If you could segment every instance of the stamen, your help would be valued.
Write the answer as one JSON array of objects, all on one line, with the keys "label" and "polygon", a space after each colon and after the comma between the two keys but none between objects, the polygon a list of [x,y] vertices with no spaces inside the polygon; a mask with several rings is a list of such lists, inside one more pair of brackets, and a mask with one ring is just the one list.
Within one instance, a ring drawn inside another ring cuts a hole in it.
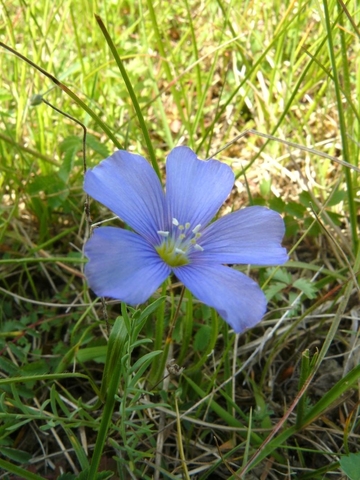
[{"label": "stamen", "polygon": [[197,244],[198,239],[201,237],[201,224],[196,225],[194,229],[191,229],[191,222],[185,222],[181,225],[175,217],[172,220],[172,225],[168,231],[158,230],[157,234],[164,238],[156,249],[160,256],[169,266],[174,268],[186,265],[191,262],[190,256],[192,251],[200,252],[205,251],[203,247]]}]

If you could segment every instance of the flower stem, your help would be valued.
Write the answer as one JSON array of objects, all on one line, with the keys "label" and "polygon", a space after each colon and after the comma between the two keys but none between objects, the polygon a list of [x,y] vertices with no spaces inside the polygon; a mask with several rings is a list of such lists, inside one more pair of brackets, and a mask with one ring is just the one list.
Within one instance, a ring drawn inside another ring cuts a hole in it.
[{"label": "flower stem", "polygon": [[[166,363],[168,359],[169,349],[172,342],[172,335],[175,325],[177,319],[179,314],[182,301],[184,296],[185,288],[183,287],[179,298],[177,307],[170,325],[166,340],[163,352],[159,359],[153,359],[157,362],[153,364],[154,366],[150,375],[150,384],[153,386],[157,385],[161,380],[164,374]],[[160,348],[161,344],[157,346]]]},{"label": "flower stem", "polygon": [[[154,347],[154,351],[161,350],[163,342],[164,333],[165,327],[165,302],[163,302],[157,310],[156,317],[155,334]],[[155,386],[158,381],[160,368],[160,360],[157,356],[154,360],[149,376],[149,382],[151,386]],[[164,282],[162,288],[162,296],[166,295],[167,282]]]}]

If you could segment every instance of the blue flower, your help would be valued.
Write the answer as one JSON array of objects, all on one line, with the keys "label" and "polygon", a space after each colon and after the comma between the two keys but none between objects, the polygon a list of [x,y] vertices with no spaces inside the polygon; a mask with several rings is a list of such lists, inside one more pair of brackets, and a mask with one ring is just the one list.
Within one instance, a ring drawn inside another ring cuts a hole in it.
[{"label": "blue flower", "polygon": [[288,257],[281,243],[284,233],[284,222],[279,214],[264,207],[254,206],[238,210],[210,223],[229,194],[234,184],[234,176],[230,167],[216,160],[201,161],[188,147],[176,147],[168,156],[166,166],[167,173],[165,194],[154,170],[143,157],[123,151],[118,151],[85,174],[84,189],[89,195],[110,209],[134,231],[111,227],[96,228],[85,246],[85,254],[89,260],[85,267],[85,273],[90,287],[99,296],[113,297],[134,306],[145,302],[172,272],[199,300],[216,309],[220,316],[238,333],[258,323],[266,311],[266,299],[258,284],[242,273],[223,264],[242,264],[275,265],[285,263]]}]

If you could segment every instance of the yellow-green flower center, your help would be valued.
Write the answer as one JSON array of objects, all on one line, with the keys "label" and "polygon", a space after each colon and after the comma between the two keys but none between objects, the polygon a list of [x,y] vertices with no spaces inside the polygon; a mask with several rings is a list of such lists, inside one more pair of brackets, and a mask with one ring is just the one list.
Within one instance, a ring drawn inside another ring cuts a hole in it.
[{"label": "yellow-green flower center", "polygon": [[171,267],[177,267],[185,265],[189,263],[189,260],[185,252],[181,252],[176,250],[175,243],[172,239],[168,240],[164,240],[156,249],[161,258]]},{"label": "yellow-green flower center", "polygon": [[172,222],[173,227],[171,232],[167,231],[158,231],[158,233],[163,239],[159,246],[155,247],[159,255],[164,261],[168,265],[173,268],[183,266],[190,263],[189,254],[192,250],[201,251],[204,249],[196,243],[201,234],[199,232],[201,225],[197,225],[194,229],[190,230],[190,223],[185,223],[185,225],[180,225],[178,221],[174,218]]}]

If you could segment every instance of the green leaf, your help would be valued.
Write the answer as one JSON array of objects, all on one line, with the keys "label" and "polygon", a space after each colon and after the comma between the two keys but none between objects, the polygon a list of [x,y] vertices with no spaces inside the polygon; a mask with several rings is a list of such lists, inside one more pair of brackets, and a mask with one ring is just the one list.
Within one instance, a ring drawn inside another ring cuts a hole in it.
[{"label": "green leaf", "polygon": [[211,337],[211,332],[212,328],[208,325],[204,325],[197,331],[195,335],[193,347],[195,351],[201,351],[205,350],[210,341]]},{"label": "green leaf", "polygon": [[341,226],[342,223],[344,218],[344,215],[336,213],[336,212],[327,211],[328,216],[329,216],[333,223],[337,226]]},{"label": "green leaf", "polygon": [[3,472],[11,473],[15,474],[17,479],[18,478],[26,480],[45,480],[45,478],[39,475],[33,473],[29,471],[15,465],[7,461],[0,458],[0,468],[1,468]]},{"label": "green leaf", "polygon": [[314,284],[304,278],[299,278],[294,282],[293,286],[301,291],[310,299],[316,298],[317,292],[317,290]]},{"label": "green leaf", "polygon": [[75,148],[71,150],[67,150],[63,159],[60,167],[58,173],[59,178],[65,182],[67,182],[70,174],[73,168],[74,161],[78,152],[78,148]]},{"label": "green leaf", "polygon": [[109,151],[106,145],[103,144],[98,141],[93,135],[89,134],[87,134],[86,141],[87,146],[88,146],[102,157],[105,158],[109,156]]},{"label": "green leaf", "polygon": [[0,356],[0,368],[2,371],[10,376],[15,376],[18,374],[19,370],[19,369],[14,363],[3,356]]},{"label": "green leaf", "polygon": [[286,269],[282,268],[275,269],[270,267],[269,271],[273,277],[273,279],[283,283],[287,285],[291,285],[292,283],[292,277],[291,275]]},{"label": "green leaf", "polygon": [[131,366],[128,373],[131,375],[139,370],[142,372],[145,370],[154,357],[162,353],[161,349],[158,351],[153,351],[146,354],[145,354],[137,360],[133,366]]},{"label": "green leaf", "polygon": [[39,361],[29,363],[24,365],[21,369],[19,373],[22,375],[42,375],[46,373],[49,373],[50,367],[48,363],[44,360],[37,360]]},{"label": "green leaf", "polygon": [[77,350],[76,356],[77,360],[83,363],[87,362],[91,360],[97,363],[105,363],[106,356],[107,352],[107,345],[103,345],[105,346],[88,347],[81,349]]},{"label": "green leaf", "polygon": [[351,453],[350,455],[341,457],[340,461],[339,461],[341,468],[345,474],[349,477],[350,480],[360,480],[360,452],[356,453]]},{"label": "green leaf", "polygon": [[299,200],[302,205],[307,208],[313,203],[313,199],[309,192],[307,191],[302,191],[299,196]]},{"label": "green leaf", "polygon": [[76,149],[79,151],[82,149],[82,140],[77,136],[72,135],[67,137],[60,143],[59,147],[61,152],[63,153]]},{"label": "green leaf", "polygon": [[0,451],[2,455],[18,463],[23,464],[28,463],[29,461],[32,457],[32,455],[27,452],[17,449],[6,447],[1,447]]},{"label": "green leaf", "polygon": [[269,208],[270,208],[280,213],[283,213],[285,210],[285,205],[286,205],[284,201],[281,197],[277,197],[273,196],[269,201]]},{"label": "green leaf", "polygon": [[266,289],[265,294],[268,301],[270,300],[279,293],[287,287],[287,285],[281,282],[275,282],[277,283],[273,283],[267,288]]},{"label": "green leaf", "polygon": [[73,167],[74,161],[78,152],[82,150],[82,142],[80,138],[76,136],[68,136],[60,145],[60,151],[65,153],[58,173],[59,178],[65,182],[67,182]]},{"label": "green leaf", "polygon": [[[60,206],[66,199],[68,197],[69,191],[65,182],[58,174],[53,174],[49,175],[38,176],[32,181],[28,188],[30,195],[35,197],[43,191],[46,195],[46,202],[50,208],[56,208]],[[41,203],[41,208],[43,208],[43,203]],[[36,201],[36,198],[32,199]]]},{"label": "green leaf", "polygon": [[334,206],[338,204],[342,201],[346,199],[347,195],[346,191],[338,190],[331,196],[331,198],[327,204],[328,207],[330,207]]},{"label": "green leaf", "polygon": [[121,360],[124,356],[126,352],[125,343],[128,339],[128,332],[123,317],[118,316],[115,321],[110,334],[107,349],[106,358],[102,381],[101,388],[101,394],[100,392],[101,399],[105,399],[111,384],[115,383],[113,378],[121,376]]},{"label": "green leaf", "polygon": [[285,207],[285,212],[297,218],[298,218],[302,219],[305,215],[306,211],[306,207],[296,202],[289,202]]},{"label": "green leaf", "polygon": [[319,234],[323,231],[322,230],[318,222],[315,222],[313,225],[313,220],[315,220],[311,217],[308,217],[304,219],[304,228],[309,231],[308,232],[309,235],[314,236],[321,235]]}]

